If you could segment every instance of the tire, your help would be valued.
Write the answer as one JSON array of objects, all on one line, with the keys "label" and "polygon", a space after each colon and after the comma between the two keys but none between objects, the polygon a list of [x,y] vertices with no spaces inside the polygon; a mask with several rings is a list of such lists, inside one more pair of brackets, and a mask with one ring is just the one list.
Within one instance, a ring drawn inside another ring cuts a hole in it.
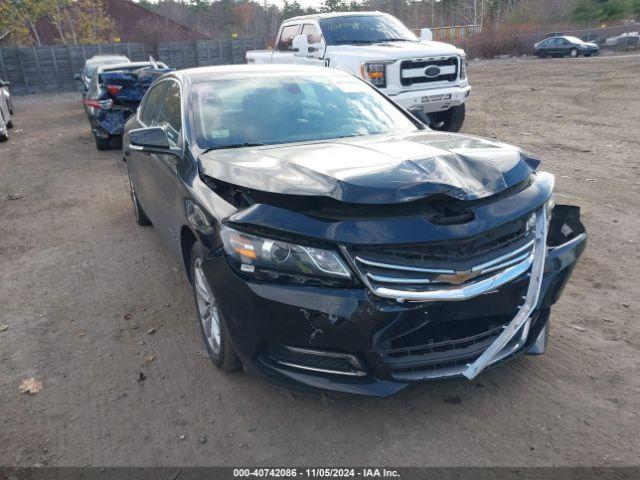
[{"label": "tire", "polygon": [[206,348],[212,363],[224,371],[234,371],[239,369],[242,365],[232,344],[223,314],[217,302],[201,266],[204,259],[204,250],[201,244],[196,241],[192,247],[190,268],[192,285],[198,321]]},{"label": "tire", "polygon": [[8,140],[8,133],[0,133],[0,142],[4,142]]},{"label": "tire", "polygon": [[577,58],[579,55],[579,53],[577,49],[576,48],[572,48],[569,54],[571,58]]},{"label": "tire", "polygon": [[103,138],[99,137],[96,135],[94,135],[97,150],[102,151],[109,150],[111,147],[110,139],[108,138]]},{"label": "tire", "polygon": [[9,121],[6,125],[7,130],[8,129],[12,129],[14,126],[12,122],[13,121]]},{"label": "tire", "polygon": [[130,172],[128,172],[128,176],[129,180],[131,197],[134,210],[135,218],[136,223],[141,226],[148,226],[152,224],[139,202],[132,183],[131,179]]},{"label": "tire", "polygon": [[458,132],[461,128],[464,122],[466,109],[465,104],[452,107],[446,111],[430,114],[431,122],[430,126],[433,130],[453,132]]}]

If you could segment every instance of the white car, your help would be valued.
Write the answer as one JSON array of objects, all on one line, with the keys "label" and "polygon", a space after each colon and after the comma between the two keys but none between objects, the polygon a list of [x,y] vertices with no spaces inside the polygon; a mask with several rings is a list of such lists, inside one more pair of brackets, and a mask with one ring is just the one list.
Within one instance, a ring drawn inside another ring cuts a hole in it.
[{"label": "white car", "polygon": [[373,84],[397,103],[428,122],[433,129],[452,131],[458,131],[462,126],[465,114],[465,103],[471,91],[466,73],[465,52],[452,45],[430,40],[431,35],[429,29],[424,29],[420,39],[399,20],[391,15],[379,12],[348,12],[319,14],[297,17],[284,21],[280,28],[274,50],[246,52],[247,63],[301,64],[330,67],[346,71],[361,77]]},{"label": "white car", "polygon": [[12,119],[13,110],[8,87],[10,83],[0,80],[0,141],[6,141],[8,138],[8,129],[13,128]]}]

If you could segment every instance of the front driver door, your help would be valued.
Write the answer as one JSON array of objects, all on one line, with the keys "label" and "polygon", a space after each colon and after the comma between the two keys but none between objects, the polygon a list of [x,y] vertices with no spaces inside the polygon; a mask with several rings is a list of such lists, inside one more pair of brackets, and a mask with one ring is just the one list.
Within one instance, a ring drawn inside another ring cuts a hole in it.
[{"label": "front driver door", "polygon": [[[153,223],[164,242],[173,254],[177,254],[179,250],[179,238],[178,219],[182,213],[183,206],[178,194],[180,190],[178,183],[177,165],[181,158],[173,154],[150,154],[151,163],[148,196],[153,205],[154,217]],[[158,105],[158,113],[155,119],[154,124],[163,128],[167,134],[171,147],[183,148],[182,129],[182,100],[181,87],[177,80],[171,79],[166,80],[167,87]]]}]

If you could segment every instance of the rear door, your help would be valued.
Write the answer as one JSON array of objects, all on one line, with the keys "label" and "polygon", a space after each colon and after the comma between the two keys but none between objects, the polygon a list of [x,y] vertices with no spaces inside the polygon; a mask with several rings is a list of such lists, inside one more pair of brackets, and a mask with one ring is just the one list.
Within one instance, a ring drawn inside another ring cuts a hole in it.
[{"label": "rear door", "polygon": [[295,57],[292,46],[294,37],[299,34],[301,26],[299,23],[290,23],[282,25],[276,44],[275,49],[272,55],[272,63],[279,64],[289,64],[300,63],[300,57]]}]

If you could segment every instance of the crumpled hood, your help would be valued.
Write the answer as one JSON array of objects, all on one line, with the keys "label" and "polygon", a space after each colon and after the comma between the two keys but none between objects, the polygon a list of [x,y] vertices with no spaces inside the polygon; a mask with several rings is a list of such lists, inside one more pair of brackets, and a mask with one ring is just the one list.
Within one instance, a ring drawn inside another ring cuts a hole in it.
[{"label": "crumpled hood", "polygon": [[392,204],[412,201],[437,193],[463,200],[473,200],[490,196],[528,179],[539,163],[516,147],[471,136],[427,131],[405,135],[377,135],[316,142],[212,151],[200,156],[201,169],[205,175],[235,185],[261,191],[282,194],[330,197],[342,202],[366,204]]},{"label": "crumpled hood", "polygon": [[459,49],[453,45],[434,41],[428,41],[426,42],[390,42],[368,45],[342,45],[335,47],[339,54],[349,56],[371,60],[381,60],[388,59],[393,60],[431,56],[459,55]]}]

